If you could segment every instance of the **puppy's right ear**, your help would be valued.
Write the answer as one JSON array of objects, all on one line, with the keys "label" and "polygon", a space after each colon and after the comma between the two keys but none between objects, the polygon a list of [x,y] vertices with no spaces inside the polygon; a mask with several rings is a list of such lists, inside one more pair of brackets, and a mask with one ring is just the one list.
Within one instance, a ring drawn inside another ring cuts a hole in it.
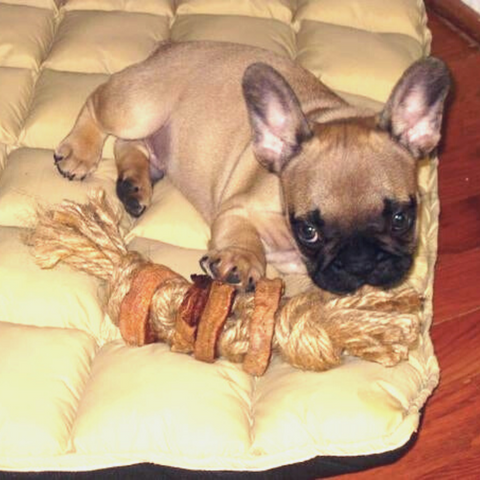
[{"label": "puppy's right ear", "polygon": [[289,84],[275,69],[265,63],[254,63],[247,68],[243,76],[242,87],[250,122],[253,132],[253,148],[258,161],[271,172],[280,173],[291,158],[300,152],[302,143],[312,137],[312,133],[306,118],[301,109],[299,101]]}]

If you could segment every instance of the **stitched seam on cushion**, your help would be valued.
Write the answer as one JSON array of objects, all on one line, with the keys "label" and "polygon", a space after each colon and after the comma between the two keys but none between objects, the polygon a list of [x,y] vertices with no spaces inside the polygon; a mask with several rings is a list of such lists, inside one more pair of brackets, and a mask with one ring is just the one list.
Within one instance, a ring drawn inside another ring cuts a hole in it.
[{"label": "stitched seam on cushion", "polygon": [[250,453],[255,441],[255,429],[256,425],[255,418],[255,410],[257,401],[258,381],[259,381],[258,377],[252,377],[252,388],[250,398],[249,420],[250,428],[249,432],[250,442]]}]

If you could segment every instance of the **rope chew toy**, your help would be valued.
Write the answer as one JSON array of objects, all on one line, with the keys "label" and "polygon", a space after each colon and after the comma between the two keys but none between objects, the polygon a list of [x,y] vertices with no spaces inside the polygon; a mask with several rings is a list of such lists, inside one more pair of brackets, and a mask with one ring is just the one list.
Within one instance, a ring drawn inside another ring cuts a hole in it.
[{"label": "rope chew toy", "polygon": [[42,268],[52,268],[60,262],[102,279],[107,285],[106,311],[114,324],[118,326],[125,342],[130,345],[139,346],[154,342],[167,342],[173,351],[191,354],[198,360],[213,362],[219,356],[243,365],[244,370],[253,375],[264,375],[274,351],[295,368],[322,371],[341,364],[344,355],[352,355],[387,366],[392,366],[408,358],[409,350],[416,345],[421,327],[420,314],[423,300],[414,289],[405,286],[387,291],[364,287],[353,295],[338,297],[316,288],[290,298],[283,298],[283,280],[261,278],[254,293],[237,293],[233,286],[202,275],[192,276],[192,283],[165,266],[152,263],[137,252],[128,250],[120,232],[120,217],[109,203],[102,189],[92,193],[85,204],[66,201],[54,208],[39,213],[36,226],[27,234],[26,243],[30,245],[37,264]]}]

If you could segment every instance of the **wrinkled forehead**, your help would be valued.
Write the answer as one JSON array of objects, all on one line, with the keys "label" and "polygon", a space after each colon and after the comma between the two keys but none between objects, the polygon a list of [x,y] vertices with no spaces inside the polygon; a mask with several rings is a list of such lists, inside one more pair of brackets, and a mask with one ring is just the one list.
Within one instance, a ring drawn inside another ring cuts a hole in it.
[{"label": "wrinkled forehead", "polygon": [[372,125],[353,121],[320,124],[315,127],[315,137],[295,166],[296,187],[293,183],[289,186],[289,196],[298,215],[317,209],[322,212],[322,218],[326,221],[357,221],[380,214],[383,210],[386,200],[393,200],[399,202],[408,202],[416,193],[416,161],[386,133],[378,130]]}]

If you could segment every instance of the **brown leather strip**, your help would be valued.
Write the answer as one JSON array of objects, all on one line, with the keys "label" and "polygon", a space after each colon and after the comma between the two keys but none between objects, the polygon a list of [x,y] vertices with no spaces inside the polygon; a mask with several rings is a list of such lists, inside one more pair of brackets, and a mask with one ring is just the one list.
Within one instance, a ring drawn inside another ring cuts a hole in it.
[{"label": "brown leather strip", "polygon": [[185,353],[189,353],[193,352],[198,324],[205,307],[208,300],[210,288],[213,281],[210,276],[202,275],[192,275],[192,279],[193,283],[185,295],[176,315],[175,327],[175,331],[172,338],[171,350],[176,352]]},{"label": "brown leather strip", "polygon": [[275,314],[278,309],[284,288],[283,281],[278,278],[271,280],[264,278],[259,280],[256,286],[254,301],[254,308],[250,322],[250,331],[249,346],[243,362],[243,369],[251,375],[260,376],[264,374],[270,361],[275,323]]},{"label": "brown leather strip", "polygon": [[216,344],[231,310],[235,293],[235,288],[229,284],[213,281],[205,308],[201,316],[194,348],[194,357],[199,360],[210,363],[214,363],[216,351]]},{"label": "brown leather strip", "polygon": [[127,344],[141,346],[155,341],[155,336],[153,331],[148,322],[151,302],[154,294],[159,287],[167,280],[181,277],[166,266],[154,264],[147,264],[137,271],[132,281],[129,292],[122,301],[120,308],[119,328],[123,338]]}]

